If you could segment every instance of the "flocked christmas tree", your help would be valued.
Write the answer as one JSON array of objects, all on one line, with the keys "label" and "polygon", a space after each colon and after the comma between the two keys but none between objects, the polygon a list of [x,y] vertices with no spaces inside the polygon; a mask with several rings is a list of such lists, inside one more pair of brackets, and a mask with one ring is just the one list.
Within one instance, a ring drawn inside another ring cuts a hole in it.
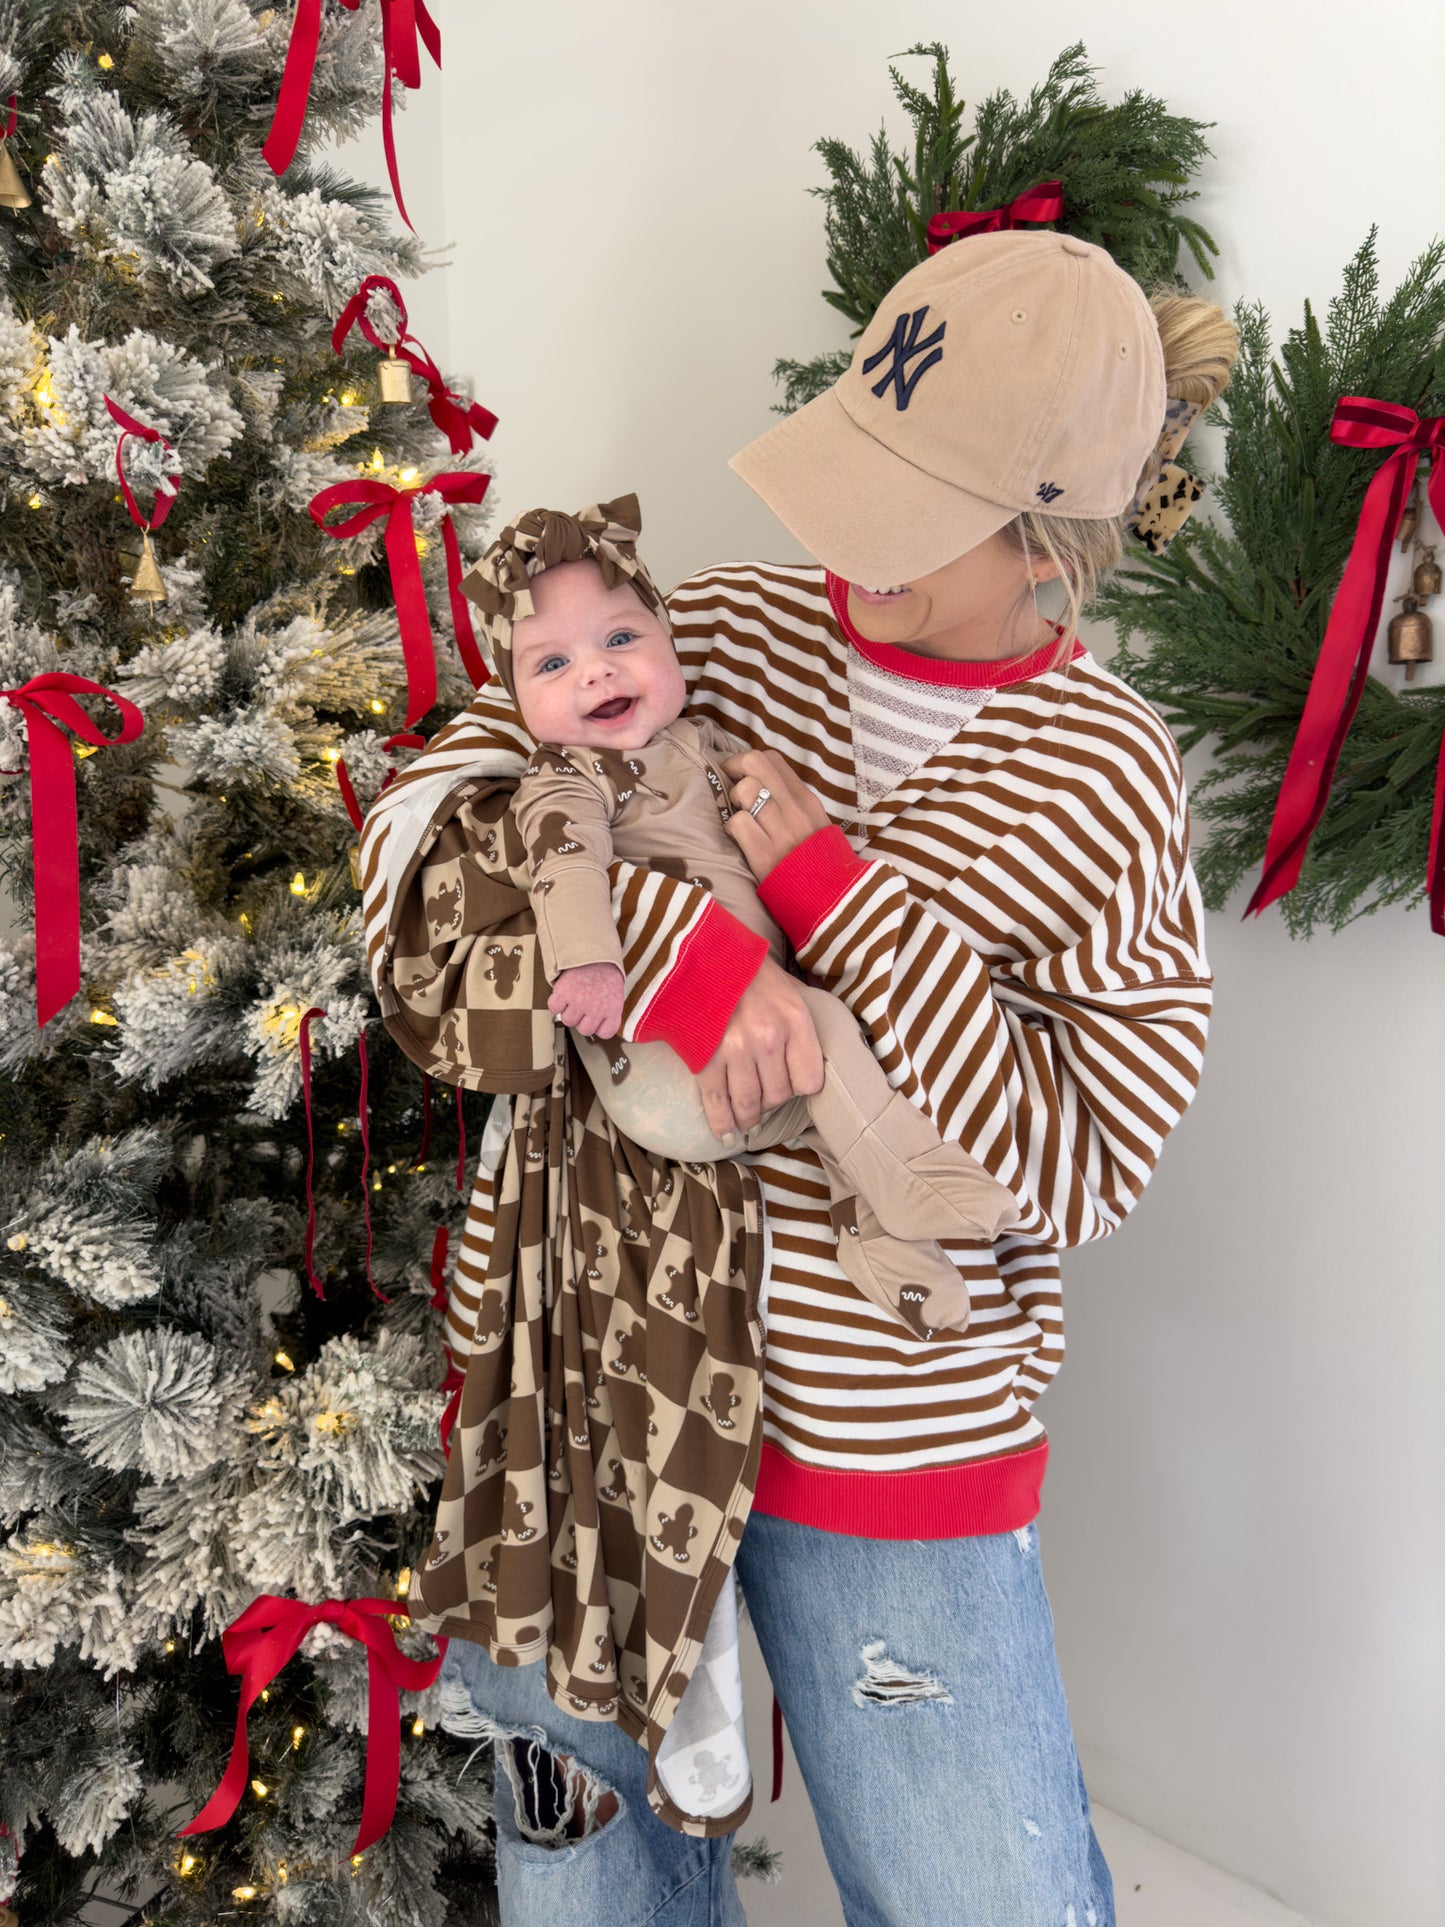
[{"label": "flocked christmas tree", "polygon": [[[354,330],[338,360],[330,325],[367,274],[409,275],[422,261],[380,201],[316,158],[376,113],[382,80],[376,11],[327,8],[301,154],[279,182],[262,159],[292,17],[242,0],[0,0],[0,108],[17,96],[9,148],[32,203],[0,214],[0,688],[61,672],[110,688],[144,712],[145,734],[125,745],[64,750],[78,793],[83,988],[42,1028],[37,1019],[34,904],[29,763],[45,721],[0,702],[0,861],[11,905],[0,980],[0,1885],[26,1927],[78,1919],[91,1892],[129,1895],[147,1922],[467,1920],[485,1901],[486,1782],[436,1727],[434,1694],[405,1696],[399,1805],[392,1830],[353,1865],[363,1772],[366,1654],[331,1628],[316,1631],[252,1714],[250,1787],[228,1828],[175,1839],[221,1778],[237,1700],[216,1636],[254,1596],[394,1599],[431,1529],[444,1363],[430,1264],[437,1227],[459,1223],[457,1117],[381,1037],[367,985],[340,762],[364,807],[394,765],[408,687],[381,524],[331,541],[307,513],[319,489],[364,477],[402,489],[440,470],[483,470],[482,450],[451,454],[424,407],[379,404],[375,360]],[[143,546],[119,488],[108,398],[166,442],[128,441],[124,472],[144,511],[169,474],[180,482],[154,547],[167,599],[132,593]],[[438,631],[439,718],[469,691],[450,646],[440,500],[412,497],[416,544]],[[302,1019],[311,1009],[316,1274],[308,1284]],[[369,1172],[358,1111],[363,1032],[369,1049]],[[451,509],[465,551],[479,547],[479,511]],[[368,312],[384,334],[396,317],[382,294]],[[80,698],[109,737],[115,709]],[[433,1650],[402,1627],[405,1651]]]}]

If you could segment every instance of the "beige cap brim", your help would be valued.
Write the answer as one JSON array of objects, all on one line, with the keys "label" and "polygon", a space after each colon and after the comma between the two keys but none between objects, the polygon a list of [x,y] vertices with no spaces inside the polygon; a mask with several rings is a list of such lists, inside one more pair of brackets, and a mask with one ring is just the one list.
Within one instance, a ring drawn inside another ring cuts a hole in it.
[{"label": "beige cap brim", "polygon": [[836,575],[865,587],[888,588],[929,575],[978,545],[1013,519],[1018,512],[961,490],[910,464],[859,427],[830,388],[733,456],[729,464],[808,551]]}]

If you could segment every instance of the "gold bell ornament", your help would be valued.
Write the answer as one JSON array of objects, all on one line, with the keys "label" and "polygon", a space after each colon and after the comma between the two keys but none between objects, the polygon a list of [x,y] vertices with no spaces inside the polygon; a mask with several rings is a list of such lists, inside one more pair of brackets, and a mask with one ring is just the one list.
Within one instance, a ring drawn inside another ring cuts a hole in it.
[{"label": "gold bell ornament", "polygon": [[408,365],[397,356],[394,346],[378,364],[378,375],[380,398],[383,403],[406,404],[412,401],[411,375]]},{"label": "gold bell ornament", "polygon": [[1420,559],[1415,564],[1412,580],[1412,592],[1415,597],[1425,599],[1439,594],[1445,579],[1445,574],[1436,560],[1434,545],[1427,545]]},{"label": "gold bell ornament", "polygon": [[1433,661],[1433,629],[1430,617],[1420,609],[1417,595],[1406,593],[1393,599],[1403,603],[1402,611],[1391,619],[1388,628],[1388,658],[1391,664],[1405,664],[1405,681],[1412,681],[1415,663]]},{"label": "gold bell ornament", "polygon": [[30,205],[32,198],[25,187],[8,146],[9,139],[15,135],[17,128],[17,98],[12,92],[4,111],[0,113],[0,206],[7,206],[16,212]]},{"label": "gold bell ornament", "polygon": [[1420,490],[1418,479],[1412,487],[1403,511],[1399,529],[1400,547],[1402,554],[1413,540],[1418,527],[1420,514]]},{"label": "gold bell ornament", "polygon": [[168,593],[154,554],[149,533],[144,532],[141,558],[130,585],[130,593],[133,597],[148,600],[152,605],[167,600]]}]

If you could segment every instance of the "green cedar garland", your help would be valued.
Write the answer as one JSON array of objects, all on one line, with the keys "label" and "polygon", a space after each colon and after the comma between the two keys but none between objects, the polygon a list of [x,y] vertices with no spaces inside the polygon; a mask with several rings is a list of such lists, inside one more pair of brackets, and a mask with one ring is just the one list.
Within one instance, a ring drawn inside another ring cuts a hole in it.
[{"label": "green cedar garland", "polygon": [[[1097,611],[1115,623],[1125,646],[1110,665],[1160,709],[1186,751],[1217,735],[1215,766],[1193,785],[1193,816],[1212,830],[1193,856],[1205,905],[1221,911],[1238,884],[1256,881],[1285,768],[1367,487],[1382,454],[1332,443],[1328,427],[1339,396],[1356,394],[1404,404],[1424,416],[1445,413],[1445,243],[1435,241],[1419,256],[1394,294],[1381,302],[1374,228],[1347,268],[1322,330],[1309,302],[1272,360],[1269,320],[1259,303],[1236,308],[1242,355],[1227,392],[1210,416],[1227,427],[1225,471],[1211,489],[1228,529],[1196,518],[1162,557],[1137,552],[1101,593]],[[1423,900],[1436,759],[1445,718],[1445,686],[1394,689],[1370,677],[1298,883],[1278,904],[1291,935],[1309,937],[1318,923],[1336,931],[1385,905]],[[1127,647],[1136,633],[1151,642],[1147,656]]]},{"label": "green cedar garland", "polygon": [[[892,88],[914,127],[912,158],[893,152],[881,128],[865,157],[837,138],[816,142],[832,184],[812,190],[824,200],[829,270],[836,285],[823,296],[861,332],[888,288],[926,256],[927,220],[939,210],[999,208],[1042,180],[1061,179],[1065,211],[1057,228],[1103,246],[1144,285],[1173,277],[1182,245],[1207,277],[1216,244],[1183,208],[1198,196],[1188,182],[1210,151],[1202,137],[1206,124],[1169,113],[1166,103],[1135,89],[1112,107],[1099,91],[1082,42],[1065,49],[1022,104],[1003,88],[979,104],[972,134],[962,132],[966,103],[955,95],[946,48],[936,42],[909,47],[907,55],[933,59],[931,93],[913,85],[890,66]],[[801,406],[833,383],[851,359],[851,349],[800,362],[779,359],[773,377],[785,385],[784,413]]]}]

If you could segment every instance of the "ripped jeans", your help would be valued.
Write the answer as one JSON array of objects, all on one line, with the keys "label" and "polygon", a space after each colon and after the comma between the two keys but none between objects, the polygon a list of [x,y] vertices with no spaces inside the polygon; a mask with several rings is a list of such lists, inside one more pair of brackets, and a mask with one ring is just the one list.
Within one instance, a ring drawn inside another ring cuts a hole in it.
[{"label": "ripped jeans", "polygon": [[[848,1927],[1115,1927],[1112,1881],[1093,1829],[1059,1673],[1035,1525],[994,1535],[922,1542],[858,1539],[754,1513],[739,1545],[736,1565],[750,1617],[789,1730]],[[454,1639],[442,1675],[451,1728],[523,1736],[497,1740],[497,1857],[503,1927],[746,1927],[729,1858],[735,1835],[702,1840],[673,1833],[647,1807],[645,1751],[613,1725],[576,1721],[551,1703],[541,1667],[498,1668],[479,1647]],[[766,1821],[766,1786],[756,1787],[752,1822]],[[577,1763],[564,1774],[537,1740]]]}]

